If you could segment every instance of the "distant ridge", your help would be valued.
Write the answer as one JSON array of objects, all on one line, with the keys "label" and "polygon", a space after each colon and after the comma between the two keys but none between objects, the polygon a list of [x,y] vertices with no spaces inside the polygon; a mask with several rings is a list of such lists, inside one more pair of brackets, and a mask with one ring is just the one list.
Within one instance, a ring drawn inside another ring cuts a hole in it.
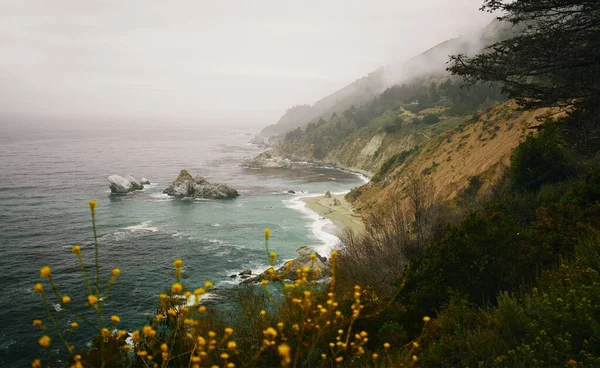
[{"label": "distant ridge", "polygon": [[445,70],[449,55],[461,53],[468,54],[474,54],[486,47],[510,35],[513,31],[510,24],[494,20],[489,24],[475,37],[462,36],[444,41],[422,53],[404,62],[381,67],[365,76],[356,80],[345,87],[317,101],[312,105],[303,105],[295,106],[287,110],[277,123],[266,127],[259,133],[264,136],[273,136],[282,135],[312,122],[316,122],[321,118],[328,120],[335,113],[340,113],[352,106],[360,106],[372,100],[386,89],[394,85],[410,82],[420,78],[446,75]]}]

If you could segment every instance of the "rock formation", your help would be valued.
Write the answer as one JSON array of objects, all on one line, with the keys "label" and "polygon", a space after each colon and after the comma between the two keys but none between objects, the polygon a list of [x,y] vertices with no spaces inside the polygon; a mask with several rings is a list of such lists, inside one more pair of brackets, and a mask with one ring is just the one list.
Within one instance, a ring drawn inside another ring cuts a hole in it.
[{"label": "rock formation", "polygon": [[141,183],[132,176],[128,174],[125,178],[118,175],[112,175],[108,177],[109,187],[111,189],[111,193],[118,194],[125,194],[136,190],[140,190],[144,188],[142,183]]},{"label": "rock formation", "polygon": [[275,156],[268,152],[264,152],[253,158],[246,158],[241,162],[240,166],[248,168],[292,168],[292,163],[289,159]]},{"label": "rock formation", "polygon": [[149,185],[150,183],[151,182],[147,179],[143,177],[140,181],[141,184],[144,185]]},{"label": "rock formation", "polygon": [[[295,259],[288,261],[274,273],[280,278],[295,281],[298,277],[298,270],[302,270],[305,266],[310,269],[310,275],[311,279],[319,279],[328,276],[329,268],[329,263],[326,257],[320,255],[307,246],[304,246],[297,249],[298,257]],[[266,278],[269,278],[267,271],[265,271],[257,276],[248,278],[241,283],[257,283]],[[314,262],[311,258],[312,253],[316,255]]]},{"label": "rock formation", "polygon": [[166,194],[177,197],[188,197],[212,199],[228,199],[237,197],[240,194],[236,190],[227,185],[219,183],[210,183],[200,176],[199,175],[194,178],[188,171],[184,169],[180,173],[174,182],[162,192]]},{"label": "rock formation", "polygon": [[332,196],[332,195],[330,191],[327,191],[324,196],[324,198],[331,198]]}]

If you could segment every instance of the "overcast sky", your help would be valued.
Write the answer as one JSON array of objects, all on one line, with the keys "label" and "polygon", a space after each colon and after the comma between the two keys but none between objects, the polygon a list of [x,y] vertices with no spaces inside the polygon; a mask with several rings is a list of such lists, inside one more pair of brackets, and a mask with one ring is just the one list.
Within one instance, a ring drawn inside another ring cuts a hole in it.
[{"label": "overcast sky", "polygon": [[290,0],[172,0],[0,0],[0,115],[29,115],[55,117],[89,117],[151,119],[178,119],[190,121],[244,120],[260,126],[274,123],[286,108],[296,104],[311,103],[384,65],[408,59],[443,41],[485,26],[494,16],[478,11],[483,0],[338,0]]}]

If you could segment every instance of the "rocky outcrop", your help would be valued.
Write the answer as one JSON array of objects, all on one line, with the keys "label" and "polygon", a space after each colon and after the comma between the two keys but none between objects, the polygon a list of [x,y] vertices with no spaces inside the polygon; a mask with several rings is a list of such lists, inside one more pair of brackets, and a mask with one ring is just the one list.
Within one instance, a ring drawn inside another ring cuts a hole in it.
[{"label": "rocky outcrop", "polygon": [[122,177],[118,175],[112,175],[108,177],[109,186],[111,193],[116,194],[124,194],[138,190],[140,190],[144,188],[142,183],[134,178],[133,176],[129,175]]},{"label": "rocky outcrop", "polygon": [[248,168],[283,168],[292,169],[292,162],[288,159],[277,156],[273,156],[270,152],[264,152],[253,158],[246,158],[241,162],[240,166]]},{"label": "rocky outcrop", "polygon": [[263,148],[267,148],[271,146],[270,141],[269,143],[269,138],[261,135],[256,135],[251,139],[249,143],[256,145],[258,147]]},{"label": "rocky outcrop", "polygon": [[331,198],[332,196],[332,195],[330,191],[327,191],[324,196],[324,198]]},{"label": "rocky outcrop", "polygon": [[141,184],[144,185],[149,185],[150,183],[150,181],[148,179],[144,178],[143,177],[140,181]]},{"label": "rocky outcrop", "polygon": [[[306,267],[310,270],[310,277],[312,280],[319,279],[328,276],[329,268],[329,263],[326,257],[323,257],[307,246],[304,246],[297,249],[298,257],[295,259],[288,261],[281,267],[275,271],[274,277],[295,281],[298,277],[298,275],[302,269]],[[257,276],[248,278],[241,282],[245,284],[250,283],[257,283],[264,279],[269,279],[272,277],[268,275],[268,270],[266,270]],[[314,262],[311,256],[312,254],[316,255],[315,256]]]},{"label": "rocky outcrop", "polygon": [[199,175],[194,178],[188,171],[184,169],[180,173],[174,182],[162,192],[166,194],[177,197],[187,197],[211,199],[230,199],[239,196],[239,194],[236,190],[225,184],[217,183],[210,183],[200,176]]}]

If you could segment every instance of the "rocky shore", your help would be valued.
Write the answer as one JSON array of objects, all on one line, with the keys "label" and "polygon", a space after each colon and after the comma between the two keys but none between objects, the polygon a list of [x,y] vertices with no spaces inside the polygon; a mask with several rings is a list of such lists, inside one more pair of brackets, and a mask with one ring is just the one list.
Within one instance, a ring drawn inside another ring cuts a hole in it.
[{"label": "rocky shore", "polygon": [[[285,264],[275,271],[275,275],[281,279],[295,281],[298,277],[299,271],[303,270],[305,267],[310,270],[312,279],[320,279],[328,276],[329,268],[329,262],[327,258],[322,256],[309,247],[304,246],[297,249],[298,257],[292,260],[285,262]],[[240,283],[245,284],[257,283],[265,279],[270,279],[271,277],[268,272],[269,268],[259,275],[248,277]],[[242,276],[243,272],[239,274]],[[311,256],[314,254],[314,258]]]}]

